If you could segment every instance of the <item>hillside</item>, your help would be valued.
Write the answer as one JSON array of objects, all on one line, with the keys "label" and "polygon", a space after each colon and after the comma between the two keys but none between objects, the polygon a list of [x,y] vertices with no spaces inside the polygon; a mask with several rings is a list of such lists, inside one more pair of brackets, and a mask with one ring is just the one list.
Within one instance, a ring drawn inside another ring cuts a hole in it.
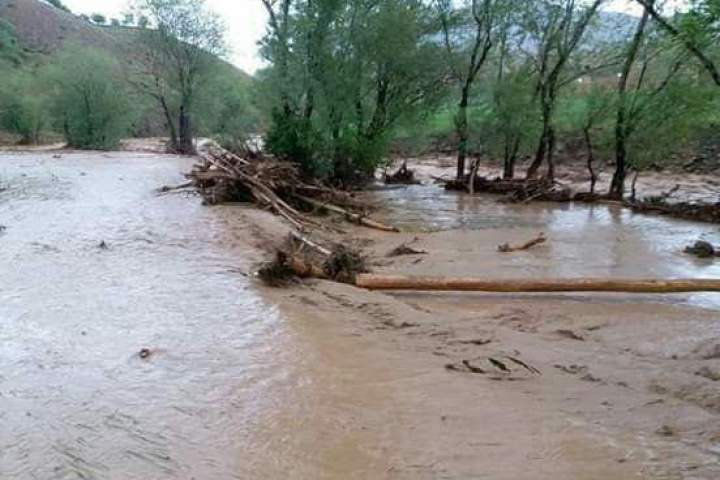
[{"label": "hillside", "polygon": [[107,50],[117,51],[123,45],[127,45],[128,37],[122,30],[128,29],[116,27],[102,27],[94,25],[72,14],[37,0],[0,0],[0,17],[14,26],[16,34],[21,45],[26,51],[41,53],[51,53],[57,50],[67,41],[74,41],[84,45]]},{"label": "hillside", "polygon": [[[13,26],[20,45],[27,53],[50,54],[60,49],[65,43],[75,43],[105,51],[114,56],[126,57],[134,47],[133,41],[138,30],[136,27],[116,26],[98,26],[80,17],[39,0],[0,0],[0,20],[4,20]],[[250,81],[250,75],[227,63],[228,69],[234,71],[241,80]]]}]

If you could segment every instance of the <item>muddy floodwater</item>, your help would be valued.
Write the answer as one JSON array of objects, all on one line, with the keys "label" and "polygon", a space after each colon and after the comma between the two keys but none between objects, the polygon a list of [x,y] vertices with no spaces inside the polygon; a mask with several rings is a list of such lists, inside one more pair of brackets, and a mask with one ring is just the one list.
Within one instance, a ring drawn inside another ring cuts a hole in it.
[{"label": "muddy floodwater", "polygon": [[[632,212],[619,206],[597,204],[570,203],[560,204],[538,202],[522,205],[502,203],[499,196],[487,195],[470,196],[442,190],[440,186],[413,186],[401,188],[391,188],[376,194],[383,207],[383,219],[408,231],[452,231],[454,251],[471,251],[473,240],[478,237],[498,238],[498,245],[515,238],[527,240],[542,232],[552,239],[547,247],[538,252],[509,258],[495,255],[484,264],[483,275],[502,278],[523,278],[529,276],[555,278],[592,277],[659,278],[720,278],[720,263],[712,259],[699,259],[683,253],[685,248],[700,239],[716,244],[720,243],[720,226]],[[720,309],[720,295],[698,294],[674,298],[680,302],[687,302]]]},{"label": "muddy floodwater", "polygon": [[[280,292],[266,290],[245,275],[287,228],[268,214],[243,206],[204,207],[196,196],[180,192],[157,194],[157,187],[181,183],[193,159],[144,153],[48,153],[0,153],[0,479],[420,479],[646,479],[720,478],[720,384],[711,378],[720,358],[720,296],[706,294],[652,297],[375,294],[324,282],[313,282]],[[488,274],[496,277],[559,276],[720,277],[720,263],[690,259],[680,250],[695,239],[720,240],[718,227],[644,216],[604,206],[502,206],[488,199],[448,195],[434,187],[411,187],[372,194],[386,207],[381,216],[409,231],[391,240],[375,232],[354,231],[378,251],[417,236],[432,255],[377,264],[381,270],[439,274]],[[534,364],[543,374],[494,378],[448,371],[446,365],[503,351]],[[549,245],[510,257],[499,257],[493,246],[540,232],[550,236]]]}]

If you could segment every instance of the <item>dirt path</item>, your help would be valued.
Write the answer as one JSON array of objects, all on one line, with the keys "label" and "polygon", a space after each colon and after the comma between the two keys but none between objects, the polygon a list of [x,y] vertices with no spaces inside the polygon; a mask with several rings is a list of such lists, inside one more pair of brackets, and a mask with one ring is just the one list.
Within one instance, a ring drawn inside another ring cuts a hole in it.
[{"label": "dirt path", "polygon": [[[241,206],[201,207],[199,199],[181,194],[155,195],[154,188],[182,181],[180,173],[192,160],[167,156],[121,153],[0,155],[0,224],[6,226],[0,237],[0,400],[0,478],[132,478],[463,479],[714,479],[720,475],[719,383],[710,379],[720,366],[720,308],[715,297],[536,296],[381,294],[316,280],[285,290],[266,289],[244,276],[288,228],[270,214]],[[424,273],[490,272],[494,275],[578,272],[578,265],[611,275],[630,259],[627,273],[704,271],[705,275],[719,275],[714,265],[686,263],[659,242],[664,238],[715,234],[690,224],[649,225],[637,232],[603,223],[579,225],[577,216],[550,209],[529,219],[497,211],[497,220],[476,225],[491,214],[470,203],[453,214],[429,191],[415,193],[430,200],[414,204],[404,195],[376,197],[387,205],[385,218],[419,226],[435,207],[436,233],[419,229],[395,236],[356,229],[348,237],[363,239],[379,270]],[[495,250],[497,244],[522,239],[541,226],[551,236],[549,246],[503,258]],[[608,250],[589,255],[586,248],[569,249],[580,239],[555,240],[555,234],[582,227],[597,244],[608,243]],[[387,259],[385,252],[416,235],[429,256]],[[643,250],[638,242],[643,235],[659,243]],[[540,371],[534,374],[509,359],[521,360]],[[152,355],[142,360],[137,352],[148,347]],[[672,257],[674,268],[662,263]]]}]

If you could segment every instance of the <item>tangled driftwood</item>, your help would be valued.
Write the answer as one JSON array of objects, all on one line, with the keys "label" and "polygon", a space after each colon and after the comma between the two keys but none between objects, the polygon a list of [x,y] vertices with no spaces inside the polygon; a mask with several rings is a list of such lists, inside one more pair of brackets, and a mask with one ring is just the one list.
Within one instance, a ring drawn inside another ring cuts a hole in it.
[{"label": "tangled driftwood", "polygon": [[461,179],[449,180],[443,180],[446,190],[466,191],[472,194],[477,193],[487,193],[504,195],[504,202],[519,202],[542,201],[565,202],[573,200],[573,194],[570,189],[557,183],[542,179],[538,180],[494,179],[477,176],[475,167],[472,174]]},{"label": "tangled driftwood", "polygon": [[301,209],[306,208],[310,211],[320,209],[340,214],[347,220],[367,227],[388,231],[399,231],[396,228],[368,218],[364,208],[347,193],[317,183],[313,184],[304,181],[293,164],[267,157],[246,159],[220,148],[210,147],[202,156],[202,162],[194,167],[187,176],[208,204],[216,204],[231,201],[250,201],[284,218],[300,232],[313,228],[337,230],[311,217]]},{"label": "tangled driftwood", "polygon": [[360,251],[351,247],[337,243],[327,246],[294,231],[278,249],[273,260],[262,265],[258,272],[258,277],[266,284],[273,287],[279,287],[284,286],[296,278],[315,278],[332,280],[343,283],[354,284],[356,275],[368,272],[366,258]]}]

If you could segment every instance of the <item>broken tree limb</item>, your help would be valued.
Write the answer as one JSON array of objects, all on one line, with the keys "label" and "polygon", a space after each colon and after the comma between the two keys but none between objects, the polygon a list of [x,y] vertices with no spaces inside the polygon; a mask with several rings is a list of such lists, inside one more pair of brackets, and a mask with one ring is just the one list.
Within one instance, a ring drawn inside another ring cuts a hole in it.
[{"label": "broken tree limb", "polygon": [[535,246],[545,243],[547,239],[542,231],[537,237],[521,245],[517,246],[512,246],[508,243],[498,246],[498,251],[505,253],[509,253],[519,251],[527,250]]},{"label": "broken tree limb", "polygon": [[332,251],[331,250],[320,245],[307,237],[303,235],[298,232],[291,232],[290,237],[295,241],[302,245],[306,246],[315,251],[323,255],[328,257],[332,255]]},{"label": "broken tree limb", "polygon": [[492,279],[412,276],[361,274],[356,276],[356,286],[372,290],[452,291],[467,291],[505,293],[562,292],[609,292],[662,294],[667,293],[706,292],[720,292],[720,280],[704,279],[661,280],[653,279],[606,279],[602,278],[552,279],[529,280],[525,279]]},{"label": "broken tree limb", "polygon": [[401,231],[397,227],[386,225],[371,219],[363,215],[351,212],[336,205],[324,202],[300,195],[296,195],[297,198],[317,208],[327,210],[344,216],[348,221],[379,230],[389,232],[397,232]]}]

